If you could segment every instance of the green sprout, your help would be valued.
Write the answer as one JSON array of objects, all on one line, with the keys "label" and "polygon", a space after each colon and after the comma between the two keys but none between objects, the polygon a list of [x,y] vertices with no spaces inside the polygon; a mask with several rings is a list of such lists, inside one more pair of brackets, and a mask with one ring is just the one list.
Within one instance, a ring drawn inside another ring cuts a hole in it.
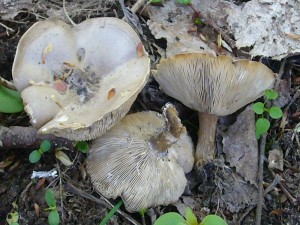
[{"label": "green sprout", "polygon": [[48,206],[49,206],[46,210],[50,211],[49,215],[48,216],[48,221],[49,225],[58,225],[60,223],[60,219],[56,204],[55,196],[53,191],[51,189],[47,189],[45,195],[45,199]]},{"label": "green sprout", "polygon": [[41,157],[44,153],[49,151],[51,148],[51,142],[49,140],[45,140],[40,144],[40,148],[37,150],[32,151],[29,156],[29,160],[31,163],[35,163],[39,161]]},{"label": "green sprout", "polygon": [[76,147],[80,152],[85,153],[87,153],[89,150],[89,146],[87,142],[85,141],[79,141],[76,143]]},{"label": "green sprout", "polygon": [[20,94],[18,91],[12,90],[0,85],[0,112],[5,113],[15,113],[22,112],[24,109],[23,102]]},{"label": "green sprout", "polygon": [[264,103],[260,102],[253,104],[252,108],[255,113],[261,116],[257,119],[256,124],[256,138],[258,139],[268,131],[270,127],[270,123],[268,119],[265,118],[265,114],[268,113],[270,117],[274,119],[278,119],[282,117],[283,115],[282,111],[279,107],[273,106],[270,108],[266,108],[266,105],[268,101],[276,99],[278,96],[278,92],[270,89],[265,91],[265,95],[266,99]]},{"label": "green sprout", "polygon": [[216,215],[207,215],[199,224],[196,217],[190,208],[188,207],[186,210],[186,214],[185,219],[179,214],[174,212],[170,212],[165,214],[161,216],[155,221],[154,225],[227,225],[227,223],[220,217]]},{"label": "green sprout", "polygon": [[12,203],[13,209],[16,211],[8,213],[6,218],[6,222],[10,225],[19,225],[18,221],[19,219],[19,213],[17,212],[18,208],[17,204],[15,203],[17,202],[14,202]]}]

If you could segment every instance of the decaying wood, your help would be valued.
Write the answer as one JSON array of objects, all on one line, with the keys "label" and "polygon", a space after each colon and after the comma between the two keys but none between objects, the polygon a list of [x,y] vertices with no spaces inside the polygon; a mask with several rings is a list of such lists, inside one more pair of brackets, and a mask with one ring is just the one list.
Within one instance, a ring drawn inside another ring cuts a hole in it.
[{"label": "decaying wood", "polygon": [[54,135],[46,134],[38,134],[37,130],[32,127],[26,127],[14,126],[8,127],[0,126],[0,149],[32,149],[39,148],[41,142],[46,139],[52,142],[52,143],[54,147],[63,146],[67,148],[72,149],[74,148],[74,143],[71,141],[67,139],[61,138]]}]

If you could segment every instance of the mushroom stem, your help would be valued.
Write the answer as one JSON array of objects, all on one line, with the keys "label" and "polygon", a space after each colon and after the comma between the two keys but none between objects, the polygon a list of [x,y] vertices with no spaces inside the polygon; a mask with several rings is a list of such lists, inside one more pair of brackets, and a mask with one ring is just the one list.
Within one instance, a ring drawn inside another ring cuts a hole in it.
[{"label": "mushroom stem", "polygon": [[198,141],[195,155],[196,165],[198,166],[203,164],[214,159],[215,151],[215,137],[216,127],[218,119],[217,115],[210,114],[202,112],[199,112],[198,117],[199,115],[199,122]]},{"label": "mushroom stem", "polygon": [[180,138],[181,134],[185,133],[186,132],[186,128],[182,125],[180,118],[178,117],[178,113],[175,108],[172,104],[167,104],[163,110],[163,115],[165,116],[166,120],[166,125],[164,130],[156,136],[150,139],[151,144],[158,150],[162,152],[165,151],[175,143]]}]

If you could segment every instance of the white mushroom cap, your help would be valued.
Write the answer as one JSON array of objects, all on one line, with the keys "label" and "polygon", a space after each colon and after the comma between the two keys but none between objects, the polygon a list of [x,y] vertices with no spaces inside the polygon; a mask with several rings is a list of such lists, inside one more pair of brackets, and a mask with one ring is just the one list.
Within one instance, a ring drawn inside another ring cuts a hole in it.
[{"label": "white mushroom cap", "polygon": [[142,45],[138,36],[128,24],[117,18],[93,18],[85,21],[73,28],[61,21],[53,19],[36,23],[24,34],[19,43],[13,67],[13,76],[16,87],[20,91],[25,104],[25,108],[31,119],[33,126],[43,133],[50,133],[67,138],[77,140],[85,140],[92,139],[104,133],[126,114],[139,93],[146,83],[149,75],[150,60]]},{"label": "white mushroom cap", "polygon": [[164,59],[157,65],[157,71],[154,71],[154,76],[160,86],[166,94],[178,100],[190,108],[198,111],[221,116],[228,115],[233,113],[247,104],[255,100],[263,95],[265,90],[272,88],[275,80],[274,73],[266,66],[260,63],[244,59],[234,61],[228,56],[223,55],[218,57],[203,53],[188,53],[175,56],[170,58]]},{"label": "white mushroom cap", "polygon": [[[194,162],[193,153],[193,145],[191,139],[187,134],[184,128],[175,142],[168,147],[165,151],[158,150],[152,140],[166,131],[169,121],[162,115],[152,111],[134,113],[126,116],[112,128],[103,135],[93,141],[87,160],[87,170],[91,177],[93,184],[98,191],[106,197],[111,198],[115,198],[121,196],[128,211],[135,211],[159,205],[165,205],[177,201],[184,191],[187,182],[184,174],[191,171]],[[171,134],[170,139],[174,138]]]}]

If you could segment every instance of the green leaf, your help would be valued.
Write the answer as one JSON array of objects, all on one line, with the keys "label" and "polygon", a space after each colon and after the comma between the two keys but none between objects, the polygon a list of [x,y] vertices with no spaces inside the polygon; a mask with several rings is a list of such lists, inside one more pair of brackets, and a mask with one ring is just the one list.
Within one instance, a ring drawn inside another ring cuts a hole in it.
[{"label": "green leaf", "polygon": [[268,130],[270,126],[270,122],[266,119],[265,118],[261,118],[257,120],[256,123],[256,131],[259,136],[265,134]]},{"label": "green leaf", "polygon": [[0,112],[5,113],[15,113],[23,111],[24,109],[23,102],[20,93],[17,91],[9,89],[3,86],[0,86]]},{"label": "green leaf", "polygon": [[278,96],[278,92],[272,89],[269,89],[265,91],[265,95],[267,98],[268,99],[272,100],[277,98]]},{"label": "green leaf", "polygon": [[224,220],[220,217],[216,215],[207,215],[202,221],[200,224],[201,225],[228,225],[225,220]]},{"label": "green leaf", "polygon": [[29,156],[29,160],[31,163],[35,163],[39,161],[41,157],[41,153],[37,150],[35,150],[31,152]]},{"label": "green leaf", "polygon": [[184,225],[186,224],[184,218],[179,214],[174,212],[170,212],[161,216],[155,221],[154,225]]},{"label": "green leaf", "polygon": [[60,219],[59,214],[57,210],[52,210],[49,215],[48,217],[48,221],[49,225],[58,225],[60,223]]},{"label": "green leaf", "polygon": [[89,146],[87,142],[85,141],[78,141],[76,144],[77,149],[83,153],[87,153],[89,149]]},{"label": "green leaf", "polygon": [[269,111],[270,117],[272,117],[274,119],[278,119],[282,117],[283,115],[283,114],[282,110],[278,107],[271,107]]},{"label": "green leaf", "polygon": [[194,19],[195,26],[196,25],[201,25],[203,23],[201,19],[197,17],[197,18]]},{"label": "green leaf", "polygon": [[187,207],[186,212],[186,224],[189,225],[198,225],[198,222],[196,217],[192,211],[189,207]]},{"label": "green leaf", "polygon": [[49,140],[45,140],[41,143],[40,148],[43,152],[48,152],[51,148],[51,142]]},{"label": "green leaf", "polygon": [[104,225],[107,224],[107,223],[116,212],[121,206],[123,203],[123,202],[121,199],[110,211],[104,218],[101,222],[100,225]]},{"label": "green leaf", "polygon": [[49,207],[56,207],[56,202],[54,193],[51,189],[47,189],[45,194],[45,198],[46,202],[47,203]]},{"label": "green leaf", "polygon": [[257,114],[262,114],[264,111],[264,104],[262,102],[258,102],[254,104],[253,103],[252,110]]},{"label": "green leaf", "polygon": [[162,3],[162,0],[150,0],[150,4],[155,4]]},{"label": "green leaf", "polygon": [[192,0],[176,0],[177,3],[185,5],[191,4]]}]

